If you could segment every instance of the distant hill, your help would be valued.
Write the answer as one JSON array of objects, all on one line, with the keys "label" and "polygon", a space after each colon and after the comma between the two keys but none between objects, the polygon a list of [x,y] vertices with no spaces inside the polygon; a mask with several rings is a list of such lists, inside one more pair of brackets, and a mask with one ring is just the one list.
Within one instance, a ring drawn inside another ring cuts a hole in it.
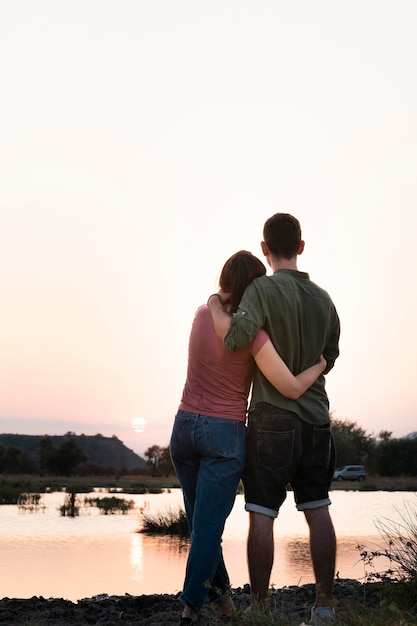
[{"label": "distant hill", "polygon": [[[118,471],[125,470],[130,471],[134,469],[143,470],[148,469],[148,464],[144,459],[125,446],[116,436],[110,437],[106,437],[99,434],[92,436],[80,435],[70,432],[62,436],[54,435],[49,436],[54,446],[58,448],[66,439],[74,439],[77,445],[84,453],[87,457],[88,461],[102,467],[112,467]],[[0,434],[0,444],[6,447],[13,447],[21,449],[28,454],[37,462],[39,461],[39,448],[40,440],[46,435],[34,435]]]}]

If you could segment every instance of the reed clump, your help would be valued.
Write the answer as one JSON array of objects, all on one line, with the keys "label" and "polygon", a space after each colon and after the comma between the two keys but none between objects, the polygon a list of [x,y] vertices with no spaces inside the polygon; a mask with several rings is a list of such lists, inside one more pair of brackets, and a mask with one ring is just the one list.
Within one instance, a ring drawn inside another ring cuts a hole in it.
[{"label": "reed clump", "polygon": [[142,526],[138,532],[149,534],[162,535],[169,535],[183,537],[190,537],[189,528],[185,511],[180,507],[176,508],[172,507],[167,507],[164,509],[156,511],[149,511],[147,507],[143,507],[140,511],[141,522]]},{"label": "reed clump", "polygon": [[133,500],[127,500],[127,499],[114,496],[108,496],[100,498],[99,497],[93,498],[84,498],[84,502],[85,506],[94,506],[98,508],[101,514],[107,515],[118,514],[126,515],[134,508],[135,504]]}]

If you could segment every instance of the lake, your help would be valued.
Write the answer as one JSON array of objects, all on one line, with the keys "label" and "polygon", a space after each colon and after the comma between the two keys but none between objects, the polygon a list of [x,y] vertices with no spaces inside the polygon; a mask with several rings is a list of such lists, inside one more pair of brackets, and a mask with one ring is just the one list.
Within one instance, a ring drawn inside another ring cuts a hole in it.
[{"label": "lake", "polygon": [[[162,494],[114,495],[134,500],[136,508],[127,515],[100,515],[97,508],[87,508],[76,518],[61,517],[58,508],[64,503],[65,493],[42,494],[43,509],[37,513],[21,513],[16,505],[0,505],[0,573],[2,597],[28,598],[36,596],[65,598],[72,601],[101,594],[118,595],[130,594],[175,593],[181,591],[188,548],[187,542],[174,538],[149,536],[136,532],[140,527],[140,507],[147,507],[149,511],[159,511],[182,504],[182,493],[179,488]],[[338,539],[337,571],[340,578],[364,579],[365,569],[356,545],[363,544],[368,548],[383,545],[375,524],[376,520],[396,520],[406,504],[417,505],[416,492],[372,492],[335,490],[331,492],[331,512]],[[275,561],[270,583],[277,587],[308,583],[314,581],[309,558],[307,526],[303,514],[296,509],[290,492],[275,523]],[[244,511],[243,496],[239,495],[226,525],[223,540],[223,551],[233,587],[243,586],[248,580],[245,549],[249,515]],[[80,496],[95,497],[106,494],[93,493]]]}]

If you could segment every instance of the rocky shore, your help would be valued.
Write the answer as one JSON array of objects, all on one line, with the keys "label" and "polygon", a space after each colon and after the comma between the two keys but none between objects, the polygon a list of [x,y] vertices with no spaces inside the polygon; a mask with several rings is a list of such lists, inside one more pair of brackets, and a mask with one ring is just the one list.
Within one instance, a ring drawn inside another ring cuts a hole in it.
[{"label": "rocky shore", "polygon": [[[75,603],[64,599],[36,597],[28,599],[16,599],[4,598],[0,600],[0,626],[76,626],[96,625],[119,626],[178,626],[181,606],[176,595],[166,595],[116,596],[100,595],[90,598],[82,599]],[[271,589],[271,614],[277,617],[277,623],[298,624],[308,618],[314,595],[314,585],[307,585],[286,587],[281,589]],[[339,614],[342,618],[345,602],[349,601],[349,607],[356,604],[370,608],[378,606],[381,600],[381,590],[378,583],[362,583],[351,580],[336,580],[334,594]],[[239,616],[250,603],[249,586],[231,590],[238,615],[231,623],[241,623]],[[203,609],[202,626],[220,623],[213,606]]]}]

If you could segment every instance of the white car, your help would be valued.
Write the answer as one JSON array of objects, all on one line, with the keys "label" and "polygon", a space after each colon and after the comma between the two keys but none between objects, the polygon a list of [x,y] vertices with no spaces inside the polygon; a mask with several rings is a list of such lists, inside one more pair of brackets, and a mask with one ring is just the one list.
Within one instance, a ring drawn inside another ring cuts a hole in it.
[{"label": "white car", "polygon": [[366,479],[367,473],[365,467],[362,465],[345,465],[335,470],[333,480],[341,481],[344,480],[355,480],[362,481]]}]

